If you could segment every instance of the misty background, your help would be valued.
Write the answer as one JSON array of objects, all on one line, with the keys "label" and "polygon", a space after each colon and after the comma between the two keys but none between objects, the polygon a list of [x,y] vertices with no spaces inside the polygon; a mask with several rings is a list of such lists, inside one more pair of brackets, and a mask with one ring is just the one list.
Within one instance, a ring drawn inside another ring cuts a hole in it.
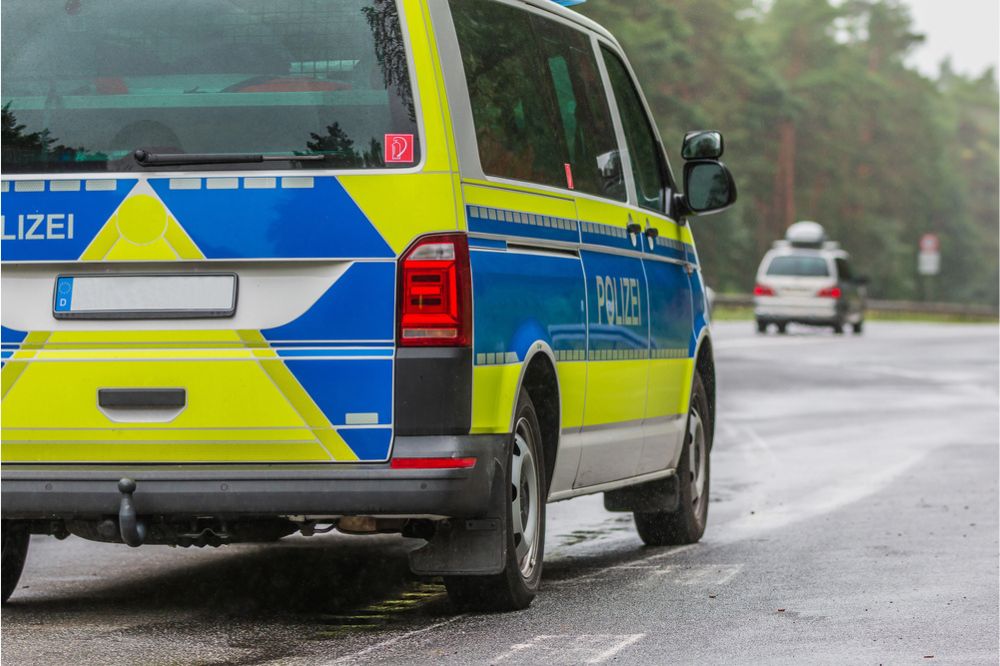
[{"label": "misty background", "polygon": [[[721,129],[727,140],[725,160],[736,174],[741,200],[727,213],[694,222],[707,282],[720,292],[746,293],[752,289],[756,267],[765,250],[796,220],[815,219],[853,255],[857,272],[871,277],[869,292],[873,298],[998,303],[998,234],[1000,177],[996,54],[996,3],[991,0],[841,0],[648,0],[639,4],[593,0],[577,9],[604,25],[618,37],[637,71],[677,172],[682,132],[691,129]],[[925,279],[917,275],[918,240],[926,232],[941,236],[941,275]],[[929,42],[915,21],[934,26]],[[955,63],[937,58],[954,53]]]}]

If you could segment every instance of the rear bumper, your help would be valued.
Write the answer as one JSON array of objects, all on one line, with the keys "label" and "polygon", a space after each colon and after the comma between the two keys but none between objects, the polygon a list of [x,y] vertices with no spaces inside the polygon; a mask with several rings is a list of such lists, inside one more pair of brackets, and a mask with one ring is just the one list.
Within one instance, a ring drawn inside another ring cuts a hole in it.
[{"label": "rear bumper", "polygon": [[394,457],[476,457],[476,466],[466,469],[391,469],[389,464],[265,465],[37,465],[5,464],[0,472],[2,491],[0,513],[4,519],[84,519],[117,515],[121,497],[116,484],[124,476],[137,481],[134,499],[137,514],[151,516],[187,516],[268,517],[287,515],[335,516],[340,515],[477,517],[488,513],[493,485],[502,481],[510,438],[506,435],[397,437],[394,444]]},{"label": "rear bumper", "polygon": [[843,316],[846,306],[840,301],[834,299],[818,298],[813,299],[769,297],[757,297],[755,301],[755,317],[762,321],[776,321],[811,323],[833,323]]}]

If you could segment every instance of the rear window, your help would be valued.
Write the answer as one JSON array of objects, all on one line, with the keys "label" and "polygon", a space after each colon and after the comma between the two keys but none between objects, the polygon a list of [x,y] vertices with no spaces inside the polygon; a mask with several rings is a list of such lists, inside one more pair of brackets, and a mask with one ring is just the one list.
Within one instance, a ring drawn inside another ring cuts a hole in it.
[{"label": "rear window", "polygon": [[787,255],[774,257],[767,269],[767,275],[776,276],[828,277],[830,275],[828,263],[824,258],[818,256],[804,255]]},{"label": "rear window", "polygon": [[489,0],[452,0],[451,7],[467,81],[482,169],[489,175],[575,190],[624,201],[626,196],[621,175],[618,148],[607,100],[591,39],[583,32],[525,10]]},{"label": "rear window", "polygon": [[323,161],[268,163],[282,167],[337,168],[408,167],[419,161],[415,111],[406,51],[395,0],[37,0],[2,1],[2,167],[5,172],[136,170],[131,154],[139,148],[156,153],[201,153],[327,156]]}]

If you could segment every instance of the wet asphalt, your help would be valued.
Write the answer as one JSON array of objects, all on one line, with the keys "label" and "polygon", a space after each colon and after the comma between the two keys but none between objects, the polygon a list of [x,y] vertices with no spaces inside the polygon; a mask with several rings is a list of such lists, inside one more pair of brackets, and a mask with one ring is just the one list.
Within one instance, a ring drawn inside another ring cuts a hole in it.
[{"label": "wet asphalt", "polygon": [[419,543],[396,537],[291,537],[275,545],[207,549],[139,548],[34,536],[22,583],[2,611],[1,658],[7,664],[469,664],[856,663],[861,664],[998,663],[998,464],[998,327],[990,325],[870,323],[864,336],[835,336],[825,331],[794,327],[788,336],[756,336],[747,321],[716,325],[719,402],[708,531],[700,544],[678,548],[646,548],[636,536],[629,515],[605,513],[599,495],[550,505],[543,591],[529,610],[513,614],[476,615],[453,612],[438,581],[409,575],[405,552]]}]

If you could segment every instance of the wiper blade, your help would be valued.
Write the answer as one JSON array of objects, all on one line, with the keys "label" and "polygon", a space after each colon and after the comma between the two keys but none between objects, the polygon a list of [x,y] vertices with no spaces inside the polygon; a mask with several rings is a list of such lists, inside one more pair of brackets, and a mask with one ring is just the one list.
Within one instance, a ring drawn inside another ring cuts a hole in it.
[{"label": "wiper blade", "polygon": [[227,164],[259,163],[269,161],[322,161],[327,159],[327,155],[269,155],[246,153],[224,153],[220,154],[198,153],[151,153],[142,149],[134,151],[133,156],[138,164],[145,167],[180,165]]}]

